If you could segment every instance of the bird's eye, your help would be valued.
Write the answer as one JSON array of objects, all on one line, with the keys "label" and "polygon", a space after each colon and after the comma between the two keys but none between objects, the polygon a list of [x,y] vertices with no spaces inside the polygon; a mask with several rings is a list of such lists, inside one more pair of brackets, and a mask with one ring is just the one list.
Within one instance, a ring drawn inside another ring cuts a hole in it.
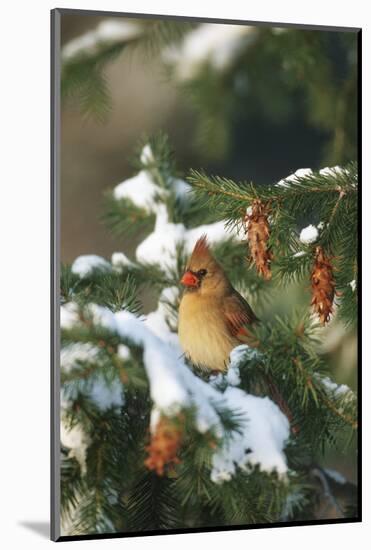
[{"label": "bird's eye", "polygon": [[207,274],[207,270],[206,269],[202,269],[198,271],[197,274],[198,276],[203,277]]}]

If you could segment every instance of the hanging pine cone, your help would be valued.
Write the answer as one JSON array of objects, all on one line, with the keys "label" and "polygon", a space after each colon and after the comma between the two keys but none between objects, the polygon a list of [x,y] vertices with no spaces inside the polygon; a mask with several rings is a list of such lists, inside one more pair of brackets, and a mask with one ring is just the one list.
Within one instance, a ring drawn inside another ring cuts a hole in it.
[{"label": "hanging pine cone", "polygon": [[181,425],[178,419],[172,419],[162,416],[157,425],[154,433],[152,434],[150,444],[145,448],[148,453],[148,457],[145,461],[145,465],[148,469],[156,471],[157,475],[162,476],[164,473],[166,466],[171,467],[180,462],[177,453],[181,445],[183,432]]},{"label": "hanging pine cone", "polygon": [[270,234],[270,229],[268,221],[268,217],[270,210],[269,206],[257,199],[252,202],[252,212],[246,215],[244,220],[246,225],[247,238],[251,255],[251,260],[255,265],[258,273],[268,280],[271,279],[272,275],[270,265],[272,258],[272,254],[268,247],[268,242]]},{"label": "hanging pine cone", "polygon": [[311,304],[315,312],[317,313],[322,324],[324,324],[329,321],[332,309],[335,293],[335,282],[333,276],[333,268],[329,258],[325,256],[325,254],[321,246],[316,247],[314,264],[310,278],[311,282],[312,299]]}]

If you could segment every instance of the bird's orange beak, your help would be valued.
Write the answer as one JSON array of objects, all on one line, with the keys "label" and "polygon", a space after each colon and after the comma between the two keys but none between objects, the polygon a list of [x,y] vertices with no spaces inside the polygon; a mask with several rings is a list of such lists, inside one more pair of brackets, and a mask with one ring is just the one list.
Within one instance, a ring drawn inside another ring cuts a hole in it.
[{"label": "bird's orange beak", "polygon": [[189,270],[184,273],[184,274],[180,282],[182,285],[190,287],[194,287],[198,286],[199,282],[199,280],[195,274],[194,274]]}]

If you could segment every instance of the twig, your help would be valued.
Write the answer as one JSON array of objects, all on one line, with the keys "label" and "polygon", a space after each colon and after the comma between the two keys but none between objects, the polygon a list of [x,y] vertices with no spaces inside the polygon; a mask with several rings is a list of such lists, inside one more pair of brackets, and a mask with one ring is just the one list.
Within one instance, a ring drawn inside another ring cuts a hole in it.
[{"label": "twig", "polygon": [[337,501],[332,493],[326,476],[322,469],[318,467],[311,469],[311,473],[318,478],[321,483],[323,490],[324,495],[332,505],[335,509],[339,517],[344,518],[344,512],[340,507]]},{"label": "twig", "polygon": [[337,210],[341,200],[346,194],[346,193],[344,190],[340,189],[337,191],[339,192],[339,196],[334,207],[329,220],[328,222],[328,226],[330,225],[332,221]]},{"label": "twig", "polygon": [[319,394],[321,398],[327,407],[331,409],[332,411],[333,412],[345,422],[350,425],[353,429],[357,429],[358,428],[358,424],[357,420],[353,420],[349,415],[346,415],[340,412],[330,400],[326,398],[323,394],[323,392],[319,392]]}]

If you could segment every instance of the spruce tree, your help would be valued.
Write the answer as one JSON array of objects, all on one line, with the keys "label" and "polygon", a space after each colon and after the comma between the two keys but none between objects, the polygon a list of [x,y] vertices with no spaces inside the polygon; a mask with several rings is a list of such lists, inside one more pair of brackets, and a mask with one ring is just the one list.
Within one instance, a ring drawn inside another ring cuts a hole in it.
[{"label": "spruce tree", "polygon": [[[357,222],[358,186],[356,163],[318,170],[300,170],[285,179],[260,186],[190,170],[186,181],[180,179],[167,138],[162,135],[142,143],[133,177],[117,185],[105,198],[105,223],[124,240],[135,234],[145,235],[131,260],[121,251],[106,259],[96,256],[80,256],[70,265],[62,265],[61,278],[61,495],[63,534],[68,535],[253,524],[319,519],[356,517],[354,485],[323,466],[323,454],[330,445],[342,451],[357,435],[357,397],[349,387],[333,382],[328,361],[320,350],[326,325],[342,323],[350,333],[357,324]],[[248,298],[263,321],[253,329],[258,345],[234,348],[227,374],[207,375],[183,357],[177,337],[177,312],[182,288],[179,282],[194,242],[206,233],[214,253],[239,291]],[[304,297],[288,315],[269,315],[281,293],[299,288]],[[139,297],[144,289],[157,297],[157,309],[145,314]]]},{"label": "spruce tree", "polygon": [[[134,159],[133,177],[118,184],[101,199],[106,226],[122,239],[122,249],[133,236],[142,238],[131,260],[120,250],[108,258],[84,255],[61,267],[61,467],[60,474],[62,535],[124,533],[204,527],[259,524],[357,517],[357,487],[326,465],[327,449],[357,452],[357,401],[355,391],[333,379],[333,359],[323,351],[329,330],[340,326],[345,338],[354,336],[357,326],[358,253],[357,236],[358,186],[356,125],[357,41],[356,33],[250,26],[225,27],[221,64],[206,23],[129,18],[107,19],[62,48],[61,92],[63,101],[77,101],[81,114],[105,121],[113,108],[105,69],[122,54],[135,55],[135,61],[160,63],[196,113],[195,149],[202,166],[230,155],[241,127],[272,127],[301,121],[315,129],[321,153],[312,170],[303,168],[284,178],[264,182],[238,181],[187,166],[186,178],[178,172],[168,139],[163,134],[141,141]],[[177,337],[177,315],[182,290],[179,282],[196,239],[206,233],[213,252],[237,290],[248,299],[261,321],[254,329],[255,346],[240,345],[232,351],[227,374],[208,375],[184,357]],[[157,306],[148,312],[141,302],[144,295],[157,300]],[[184,47],[185,43],[198,44],[202,37],[205,50]]]}]

